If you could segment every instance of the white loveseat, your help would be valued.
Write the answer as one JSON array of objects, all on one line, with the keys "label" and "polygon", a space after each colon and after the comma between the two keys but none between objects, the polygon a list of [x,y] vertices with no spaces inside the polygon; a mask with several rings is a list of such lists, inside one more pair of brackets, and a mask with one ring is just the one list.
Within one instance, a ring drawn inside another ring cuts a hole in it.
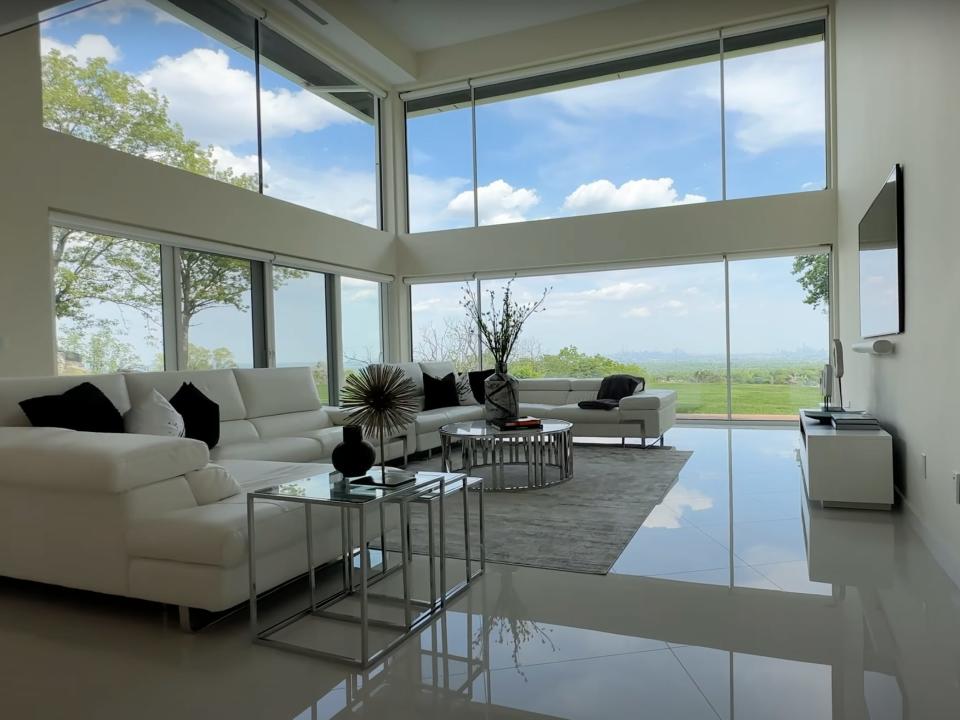
[{"label": "white loveseat", "polygon": [[[295,368],[90,376],[0,379],[0,575],[214,611],[228,609],[248,598],[245,491],[333,469],[323,462],[341,438],[342,411],[321,406],[308,368]],[[221,442],[212,451],[196,440],[143,435],[88,433],[62,429],[30,427],[17,402],[38,395],[59,393],[86,380],[98,386],[122,413],[130,408],[130,399],[155,388],[168,397],[187,379],[221,405]],[[271,588],[306,571],[306,551],[302,505],[260,502],[256,507],[261,588]],[[216,502],[201,505],[190,485],[191,476],[212,460],[226,468],[239,483],[240,493]],[[318,507],[314,514],[314,551],[318,564],[340,557],[339,512]],[[403,445],[395,441],[389,449],[399,455]],[[372,517],[370,540],[380,526]],[[392,527],[397,519],[390,513],[387,521]]]},{"label": "white loveseat", "polygon": [[[603,378],[538,378],[519,380],[520,412],[527,415],[566,420],[573,423],[573,435],[580,437],[609,437],[640,440],[643,445],[649,440],[662,440],[664,433],[675,424],[677,394],[671,390],[646,389],[621,400],[619,408],[611,410],[586,410],[578,407],[579,401],[595,399]],[[449,423],[483,418],[483,407],[479,404],[434,409],[418,412],[413,429],[416,452],[430,451],[440,446],[439,427]],[[440,379],[454,370],[453,364],[448,362],[396,363],[413,382],[422,396],[424,373]]]}]

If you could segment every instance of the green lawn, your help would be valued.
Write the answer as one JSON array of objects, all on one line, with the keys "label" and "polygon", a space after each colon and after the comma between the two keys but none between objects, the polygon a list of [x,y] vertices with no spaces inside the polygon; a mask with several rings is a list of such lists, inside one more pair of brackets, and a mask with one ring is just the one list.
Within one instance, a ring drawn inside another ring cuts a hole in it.
[{"label": "green lawn", "polygon": [[[732,384],[733,411],[734,415],[778,415],[795,417],[799,408],[817,406],[821,401],[818,388],[798,385],[744,384]],[[648,385],[652,388],[674,389],[678,394],[678,414],[717,414],[722,415],[726,413],[726,388],[724,383],[666,383],[651,380]]]}]

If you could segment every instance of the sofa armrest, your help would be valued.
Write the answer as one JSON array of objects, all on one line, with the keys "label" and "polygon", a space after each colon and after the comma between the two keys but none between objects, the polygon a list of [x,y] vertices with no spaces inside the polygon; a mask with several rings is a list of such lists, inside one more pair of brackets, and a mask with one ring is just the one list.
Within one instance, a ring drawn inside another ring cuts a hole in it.
[{"label": "sofa armrest", "polygon": [[621,411],[642,411],[659,410],[676,402],[676,392],[672,390],[646,389],[621,399],[619,405]]},{"label": "sofa armrest", "polygon": [[349,424],[348,416],[350,412],[349,410],[339,407],[333,406],[323,406],[322,410],[326,412],[332,423],[337,426],[341,426]]},{"label": "sofa armrest", "polygon": [[203,467],[209,462],[209,450],[203,442],[189,439],[147,435],[79,432],[58,428],[0,427],[0,484],[95,493],[119,493],[181,475]]}]

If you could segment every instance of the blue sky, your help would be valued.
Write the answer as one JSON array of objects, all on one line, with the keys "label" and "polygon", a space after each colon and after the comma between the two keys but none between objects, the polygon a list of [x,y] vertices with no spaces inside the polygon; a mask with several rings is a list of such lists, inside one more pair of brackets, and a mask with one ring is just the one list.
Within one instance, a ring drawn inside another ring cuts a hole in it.
[{"label": "blue sky", "polygon": [[[477,167],[480,223],[488,224],[718,200],[722,198],[722,147],[719,61],[689,66],[477,105]],[[821,189],[825,186],[823,44],[819,42],[726,59],[725,64],[727,198],[737,198]],[[464,108],[411,117],[408,123],[408,158],[411,174],[411,231],[471,226],[473,222],[471,133],[470,109]]]}]

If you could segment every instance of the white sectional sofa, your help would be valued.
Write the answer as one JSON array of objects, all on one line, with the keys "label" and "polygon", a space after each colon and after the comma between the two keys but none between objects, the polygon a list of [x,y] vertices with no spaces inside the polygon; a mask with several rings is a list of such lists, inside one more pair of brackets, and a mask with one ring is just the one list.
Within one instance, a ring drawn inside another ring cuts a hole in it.
[{"label": "white sectional sofa", "polygon": [[[609,437],[641,440],[642,445],[649,440],[662,439],[664,433],[675,424],[677,394],[671,390],[646,389],[620,401],[620,407],[612,410],[586,410],[578,407],[579,401],[596,399],[602,378],[576,379],[538,378],[519,380],[520,412],[527,415],[566,420],[573,423],[573,435],[581,437]],[[484,408],[480,405],[466,405],[422,411],[416,416],[413,431],[416,452],[430,451],[440,446],[439,427],[452,422],[481,419]],[[397,363],[423,394],[423,373],[439,378],[454,371],[453,364],[447,362]]]},{"label": "white sectional sofa", "polygon": [[[0,575],[214,611],[235,607],[248,598],[245,491],[332,470],[325,462],[342,435],[343,412],[321,406],[308,368],[0,379]],[[17,402],[39,395],[60,393],[86,380],[99,387],[122,413],[130,408],[130,399],[155,388],[168,397],[189,380],[221,406],[221,442],[211,451],[200,441],[144,435],[89,433],[54,428],[31,428]],[[257,503],[261,587],[270,588],[305,572],[306,551],[302,505]],[[212,460],[227,469],[240,486],[240,493],[209,504],[199,503],[189,481]],[[316,508],[314,516],[314,553],[319,564],[340,556],[339,512]],[[399,456],[405,448],[394,441],[387,452]],[[371,539],[380,526],[371,518]],[[392,526],[398,521],[390,514],[387,522]]]},{"label": "white sectional sofa", "polygon": [[[223,611],[248,600],[245,491],[332,470],[325,462],[342,435],[343,410],[321,406],[308,367],[0,379],[0,575],[179,605],[182,623],[189,624],[190,608]],[[169,398],[187,380],[220,405],[220,443],[211,450],[197,440],[145,435],[90,433],[54,428],[32,428],[17,403],[30,397],[60,393],[86,380],[100,388],[121,413],[128,411],[133,400],[156,389]],[[521,412],[573,421],[575,435],[652,439],[660,437],[674,422],[676,399],[673,392],[648,390],[624,399],[617,410],[580,410],[575,403],[595,396],[601,380],[541,379],[520,381]],[[259,586],[269,589],[305,572],[306,547],[302,504],[257,503]],[[439,445],[438,427],[449,422],[482,418],[482,405],[468,405],[420,412],[404,438],[390,442],[386,453],[394,458],[408,450],[429,451]],[[324,508],[314,509],[314,556],[319,564],[340,558],[339,512]],[[239,484],[238,493],[210,501],[196,492],[195,481],[205,473],[211,460],[225,468]],[[424,371],[439,377],[453,370],[449,363],[404,363],[400,366],[422,391]],[[379,530],[378,518],[369,519],[370,541]],[[387,513],[388,526],[397,526],[396,513]]]}]

